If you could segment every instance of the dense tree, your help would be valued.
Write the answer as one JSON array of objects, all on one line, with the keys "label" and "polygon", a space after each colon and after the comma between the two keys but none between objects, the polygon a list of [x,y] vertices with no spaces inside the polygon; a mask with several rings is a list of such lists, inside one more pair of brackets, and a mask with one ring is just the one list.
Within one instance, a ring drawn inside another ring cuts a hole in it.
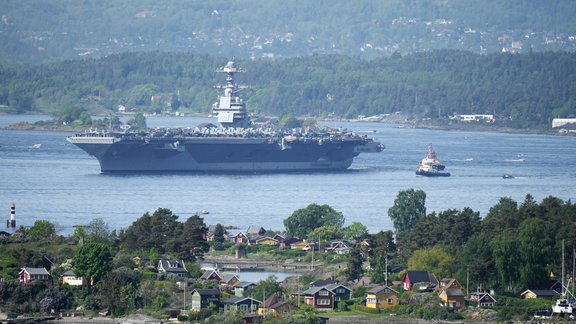
[{"label": "dense tree", "polygon": [[345,271],[346,279],[349,281],[354,281],[360,279],[363,273],[363,263],[364,259],[362,255],[362,249],[359,243],[357,243],[352,245],[348,257],[347,263],[347,267]]},{"label": "dense tree", "polygon": [[259,301],[263,301],[275,293],[283,294],[284,290],[279,282],[278,282],[276,277],[272,275],[265,279],[258,282],[252,290],[245,292],[245,296],[249,296]]},{"label": "dense tree", "polygon": [[208,253],[209,246],[206,240],[206,236],[208,230],[203,220],[203,218],[197,215],[193,215],[186,220],[183,227],[183,231],[179,248],[175,251],[178,252],[187,260],[191,261],[202,260],[204,253]]},{"label": "dense tree", "polygon": [[431,272],[440,278],[448,278],[453,277],[454,271],[455,270],[454,257],[450,255],[445,251],[438,247],[427,248],[429,249],[417,250],[414,252],[408,263],[408,268],[411,269],[426,270]]},{"label": "dense tree", "polygon": [[85,231],[85,235],[89,237],[89,239],[96,241],[96,242],[107,243],[111,240],[111,233],[109,229],[108,224],[101,218],[95,218],[86,226]]},{"label": "dense tree", "polygon": [[488,213],[485,217],[482,223],[483,229],[486,232],[496,234],[509,230],[516,231],[523,219],[517,212],[519,210],[516,202],[510,198],[506,197],[507,198],[500,198],[499,202],[495,206],[491,207]]},{"label": "dense tree", "polygon": [[381,283],[385,283],[385,275],[388,270],[387,266],[388,260],[395,256],[396,248],[392,231],[382,231],[368,236],[366,240],[368,246],[367,251],[368,260],[371,268],[371,277],[374,282]]},{"label": "dense tree", "polygon": [[520,254],[522,262],[519,268],[520,280],[520,284],[524,287],[529,287],[546,288],[547,280],[547,266],[554,261],[554,256],[562,256],[559,250],[554,251],[554,235],[553,231],[545,221],[538,219],[532,218],[524,221],[520,226],[518,236]]},{"label": "dense tree", "polygon": [[341,212],[338,212],[331,207],[327,205],[310,204],[305,208],[294,211],[291,216],[284,220],[284,224],[287,234],[293,236],[301,238],[306,238],[309,232],[321,226],[336,226],[337,228],[341,228],[345,220]]},{"label": "dense tree", "polygon": [[308,233],[307,237],[315,239],[317,238],[320,240],[331,240],[338,239],[342,238],[342,234],[340,229],[336,226],[334,225],[331,225],[327,226],[322,226],[318,227],[309,233]]},{"label": "dense tree", "polygon": [[392,207],[388,209],[388,214],[392,221],[393,222],[396,233],[400,233],[412,229],[419,219],[420,219],[426,215],[426,209],[425,205],[426,195],[422,190],[407,189],[399,192]]},{"label": "dense tree", "polygon": [[213,236],[214,234],[213,243],[212,245],[215,250],[221,250],[225,249],[223,244],[225,240],[225,231],[224,227],[220,224],[216,224],[215,226]]},{"label": "dense tree", "polygon": [[350,240],[357,239],[365,236],[368,234],[368,230],[366,226],[359,222],[355,221],[350,224],[342,229],[343,237],[344,238]]},{"label": "dense tree", "polygon": [[102,281],[98,284],[98,296],[99,294],[103,306],[109,309],[113,315],[118,316],[126,314],[137,307],[137,299],[138,295],[137,290],[140,281],[140,277],[136,271],[125,268],[120,268],[109,272],[104,276]]},{"label": "dense tree", "polygon": [[55,236],[56,232],[54,224],[46,220],[36,220],[33,226],[28,230],[28,234],[32,239],[37,240],[50,240]]},{"label": "dense tree", "polygon": [[90,241],[81,246],[73,260],[74,271],[77,275],[85,277],[92,284],[96,283],[108,273],[112,270],[112,255],[108,246],[102,243],[94,242]]}]

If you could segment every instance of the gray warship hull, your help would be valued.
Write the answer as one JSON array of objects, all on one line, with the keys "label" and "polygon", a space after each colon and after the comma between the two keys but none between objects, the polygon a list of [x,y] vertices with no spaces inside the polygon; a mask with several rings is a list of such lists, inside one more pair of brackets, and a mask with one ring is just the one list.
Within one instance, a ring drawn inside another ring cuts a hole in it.
[{"label": "gray warship hull", "polygon": [[351,166],[354,157],[361,153],[378,152],[382,149],[381,144],[362,138],[345,139],[338,141],[304,140],[289,141],[282,139],[220,137],[160,138],[133,139],[111,136],[70,136],[67,140],[98,159],[102,173],[119,172],[194,172],[211,171],[234,172],[276,172],[322,170],[344,170]]}]

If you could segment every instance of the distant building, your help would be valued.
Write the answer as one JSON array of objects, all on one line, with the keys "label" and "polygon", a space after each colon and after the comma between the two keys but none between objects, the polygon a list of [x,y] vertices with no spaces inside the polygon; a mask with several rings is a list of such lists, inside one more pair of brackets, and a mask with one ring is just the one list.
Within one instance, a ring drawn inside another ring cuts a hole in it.
[{"label": "distant building", "polygon": [[192,292],[192,310],[198,311],[202,308],[206,308],[212,305],[216,305],[217,308],[220,307],[220,298],[221,294],[219,289],[194,289]]},{"label": "distant building", "polygon": [[159,275],[164,275],[170,277],[187,277],[188,273],[183,260],[178,260],[160,259],[158,265],[158,271]]},{"label": "distant building", "polygon": [[63,284],[67,284],[71,286],[82,286],[87,283],[84,277],[79,277],[78,278],[72,270],[68,270],[63,274],[61,279]]},{"label": "distant building", "polygon": [[481,121],[488,123],[491,123],[495,121],[494,116],[495,115],[490,114],[486,115],[476,114],[472,114],[468,115],[457,115],[451,118],[453,119],[457,119],[457,120],[466,122]]},{"label": "distant building", "polygon": [[20,282],[26,284],[31,282],[35,280],[50,280],[50,275],[46,269],[47,268],[41,267],[43,268],[38,268],[24,267],[26,268],[22,268],[18,275],[19,279]]},{"label": "distant building", "polygon": [[555,128],[564,126],[568,124],[572,124],[576,125],[576,118],[554,118],[552,121],[552,128]]}]

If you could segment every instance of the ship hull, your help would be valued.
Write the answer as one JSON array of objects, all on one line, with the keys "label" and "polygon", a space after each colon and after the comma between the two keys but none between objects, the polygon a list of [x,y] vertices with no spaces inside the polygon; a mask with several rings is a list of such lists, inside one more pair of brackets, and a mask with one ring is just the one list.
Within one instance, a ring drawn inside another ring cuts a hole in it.
[{"label": "ship hull", "polygon": [[416,173],[416,175],[420,176],[433,177],[449,177],[451,174],[449,172],[431,171],[421,170],[417,170]]},{"label": "ship hull", "polygon": [[119,172],[194,172],[211,171],[234,172],[274,172],[320,170],[343,170],[350,167],[354,157],[361,153],[377,149],[361,140],[354,140],[324,143],[315,141],[283,143],[264,138],[201,138],[144,140],[122,140],[112,137],[99,138],[69,137],[69,141],[98,159],[102,173]]}]

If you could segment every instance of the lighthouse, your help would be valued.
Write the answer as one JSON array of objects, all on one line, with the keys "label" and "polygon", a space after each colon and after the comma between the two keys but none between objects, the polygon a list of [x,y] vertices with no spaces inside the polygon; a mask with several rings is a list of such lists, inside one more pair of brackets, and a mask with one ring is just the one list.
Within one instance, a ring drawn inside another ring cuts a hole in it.
[{"label": "lighthouse", "polygon": [[13,202],[11,206],[10,217],[7,221],[7,228],[14,228],[16,227],[15,210],[15,205]]}]

